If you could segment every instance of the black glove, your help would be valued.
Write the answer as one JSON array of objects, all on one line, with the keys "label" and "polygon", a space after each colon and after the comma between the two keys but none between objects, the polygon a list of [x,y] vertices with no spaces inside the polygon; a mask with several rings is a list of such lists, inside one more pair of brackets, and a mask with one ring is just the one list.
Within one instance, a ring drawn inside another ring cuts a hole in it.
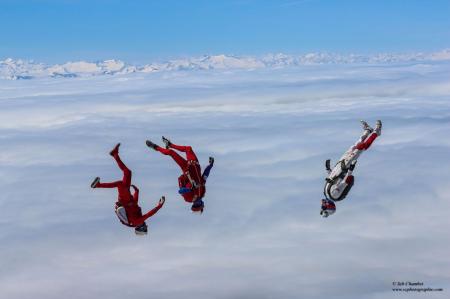
[{"label": "black glove", "polygon": [[356,161],[350,165],[349,169],[352,171],[354,170],[357,162]]},{"label": "black glove", "polygon": [[331,164],[331,160],[329,159],[328,158],[325,162],[325,166],[327,171],[331,171],[330,164]]}]

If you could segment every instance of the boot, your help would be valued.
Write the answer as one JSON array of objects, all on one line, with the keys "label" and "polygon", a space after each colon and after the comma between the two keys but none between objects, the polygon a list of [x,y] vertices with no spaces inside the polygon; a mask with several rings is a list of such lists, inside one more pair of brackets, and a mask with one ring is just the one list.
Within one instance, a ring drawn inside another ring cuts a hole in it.
[{"label": "boot", "polygon": [[368,123],[363,120],[360,121],[363,127],[364,132],[365,131],[368,131],[370,134],[373,130],[373,128],[368,125]]},{"label": "boot", "polygon": [[100,182],[100,178],[98,177],[96,177],[91,184],[91,188],[96,188],[99,182]]},{"label": "boot", "polygon": [[377,120],[376,123],[375,131],[378,136],[382,135],[381,134],[382,124],[381,120]]},{"label": "boot", "polygon": [[119,143],[112,149],[114,150],[111,150],[109,154],[112,156],[114,156],[118,154],[119,152],[120,143]]},{"label": "boot", "polygon": [[157,150],[157,148],[158,146],[149,140],[146,140],[146,145],[150,148],[155,149],[153,150]]},{"label": "boot", "polygon": [[162,135],[162,140],[165,145],[166,149],[169,149],[171,144],[170,140],[163,136]]}]

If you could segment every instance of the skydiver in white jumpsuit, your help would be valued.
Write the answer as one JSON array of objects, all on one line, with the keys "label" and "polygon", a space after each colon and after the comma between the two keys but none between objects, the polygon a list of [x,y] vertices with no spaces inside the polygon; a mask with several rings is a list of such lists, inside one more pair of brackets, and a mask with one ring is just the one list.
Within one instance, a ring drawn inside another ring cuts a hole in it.
[{"label": "skydiver in white jumpsuit", "polygon": [[381,135],[382,124],[380,120],[377,120],[375,129],[371,128],[365,121],[361,121],[364,131],[358,141],[345,152],[333,169],[330,168],[330,160],[326,160],[326,169],[328,174],[325,185],[324,194],[326,199],[334,201],[339,201],[344,199],[347,195],[354,183],[354,178],[352,174],[357,162],[357,160],[362,152],[368,149],[376,138]]}]

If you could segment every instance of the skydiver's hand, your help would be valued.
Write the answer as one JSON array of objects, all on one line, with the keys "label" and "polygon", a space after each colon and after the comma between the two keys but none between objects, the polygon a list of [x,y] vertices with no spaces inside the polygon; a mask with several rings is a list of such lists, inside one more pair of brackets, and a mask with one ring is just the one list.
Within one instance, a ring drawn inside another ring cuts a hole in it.
[{"label": "skydiver's hand", "polygon": [[327,171],[331,171],[330,164],[331,166],[331,160],[329,159],[328,158],[325,162],[325,166]]},{"label": "skydiver's hand", "polygon": [[214,157],[209,157],[209,164],[213,165],[214,163]]},{"label": "skydiver's hand", "polygon": [[349,168],[352,172],[355,168],[357,161],[356,161],[352,162],[352,163]]},{"label": "skydiver's hand", "polygon": [[159,201],[158,205],[161,207],[164,205],[165,201],[165,196],[162,196]]},{"label": "skydiver's hand", "polygon": [[136,186],[132,184],[131,186],[135,191],[139,191],[139,190]]}]

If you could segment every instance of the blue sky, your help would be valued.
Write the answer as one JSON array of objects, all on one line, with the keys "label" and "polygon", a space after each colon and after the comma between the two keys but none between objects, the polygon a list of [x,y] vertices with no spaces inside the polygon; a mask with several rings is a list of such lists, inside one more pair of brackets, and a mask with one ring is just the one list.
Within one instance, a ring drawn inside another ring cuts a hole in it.
[{"label": "blue sky", "polygon": [[143,62],[153,59],[218,53],[254,55],[271,52],[301,53],[311,51],[357,52],[429,51],[450,47],[450,20],[448,16],[450,1],[435,0],[431,1],[401,1],[397,0],[383,1],[365,1],[289,0],[267,1],[245,0],[213,1],[200,0],[190,1],[151,1],[91,0],[87,1],[67,0],[56,1],[52,0],[0,0],[0,34],[2,41],[0,48],[0,58],[10,57],[32,59],[48,62],[57,62],[75,59],[91,59],[120,58],[132,62]]}]

